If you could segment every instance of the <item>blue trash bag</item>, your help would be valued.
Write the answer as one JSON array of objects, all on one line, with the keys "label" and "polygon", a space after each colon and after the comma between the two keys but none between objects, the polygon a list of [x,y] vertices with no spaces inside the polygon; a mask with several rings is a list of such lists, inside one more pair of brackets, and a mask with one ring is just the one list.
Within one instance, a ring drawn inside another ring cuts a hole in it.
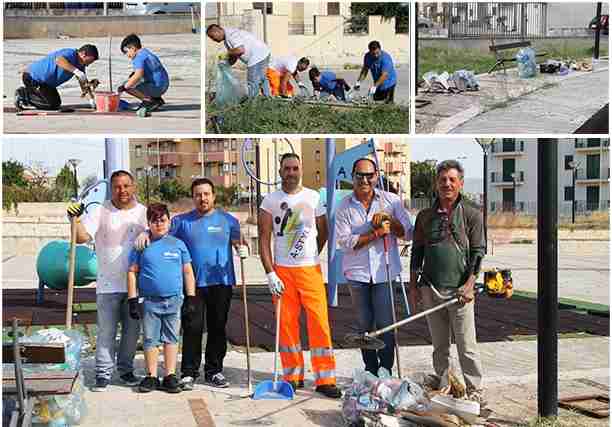
[{"label": "blue trash bag", "polygon": [[516,56],[518,67],[518,74],[520,78],[531,78],[536,76],[537,70],[535,49],[528,47],[520,49]]},{"label": "blue trash bag", "polygon": [[227,62],[223,61],[218,64],[216,82],[216,94],[214,100],[214,104],[219,107],[222,107],[237,104],[243,96],[243,91],[237,78],[232,74],[230,65]]}]

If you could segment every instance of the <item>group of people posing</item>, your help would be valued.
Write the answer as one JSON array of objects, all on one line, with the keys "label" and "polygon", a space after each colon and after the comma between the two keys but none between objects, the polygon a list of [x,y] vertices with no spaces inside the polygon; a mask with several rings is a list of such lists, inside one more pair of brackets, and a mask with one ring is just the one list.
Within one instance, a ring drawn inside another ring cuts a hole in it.
[{"label": "group of people posing", "polygon": [[[15,93],[15,106],[18,111],[30,107],[41,110],[59,110],[63,104],[57,88],[74,77],[78,80],[82,87],[90,84],[90,80],[86,73],[88,67],[100,58],[97,46],[90,44],[85,44],[78,49],[70,48],[63,48],[50,53],[27,67],[21,74],[23,86],[19,87]],[[123,39],[120,45],[120,50],[131,62],[133,71],[125,81],[115,89],[120,93],[124,92],[142,101],[135,109],[145,108],[149,111],[154,111],[166,103],[162,97],[169,88],[169,75],[157,56],[147,48],[143,47],[141,40],[136,34],[130,34]],[[92,107],[96,105],[90,100]]]},{"label": "group of people posing", "polygon": [[[314,91],[314,95],[318,97],[324,94],[345,102],[347,92],[352,88],[344,79],[338,78],[334,72],[320,70],[315,66],[311,66],[309,59],[305,57],[287,56],[272,57],[270,48],[253,34],[240,29],[211,24],[207,28],[207,37],[218,43],[223,43],[228,52],[219,57],[232,65],[240,59],[247,67],[247,90],[249,98],[259,95],[289,97],[296,95],[296,88],[290,83],[293,78],[300,90],[307,88],[298,74],[307,71]],[[362,81],[366,79],[369,71],[372,75],[373,83],[368,93],[375,100],[393,104],[397,75],[391,56],[382,49],[379,41],[371,41],[368,46],[368,51],[364,56],[362,68],[353,89],[359,90]]]},{"label": "group of people posing", "polygon": [[[233,216],[215,207],[215,186],[208,178],[196,178],[191,185],[194,210],[170,218],[166,205],[154,204],[146,208],[135,200],[135,183],[128,171],[115,171],[111,177],[112,198],[88,215],[80,202],[69,205],[68,214],[78,222],[77,242],[95,241],[98,258],[96,376],[95,391],[107,389],[116,363],[120,379],[128,385],[139,385],[140,392],[162,389],[172,393],[192,388],[200,373],[204,324],[208,332],[203,373],[205,383],[218,387],[229,386],[222,370],[226,350],[226,327],[235,279],[232,248],[244,259],[249,250],[241,235],[239,223]],[[362,157],[352,167],[353,192],[342,200],[336,215],[335,238],[343,254],[342,269],[349,287],[360,333],[388,326],[393,322],[391,298],[386,278],[385,238],[388,242],[390,277],[397,278],[402,271],[397,240],[413,240],[409,292],[411,314],[417,313],[420,301],[425,309],[435,306],[449,296],[459,295],[459,303],[427,316],[433,347],[433,367],[439,378],[449,369],[451,340],[454,336],[469,398],[483,404],[481,363],[477,349],[474,319],[474,287],[484,253],[481,211],[462,198],[464,168],[453,159],[438,163],[436,176],[437,198],[433,206],[418,212],[415,225],[397,195],[378,188],[379,172],[375,161]],[[299,317],[305,310],[312,372],[316,391],[329,398],[340,398],[328,314],[327,296],[319,257],[329,237],[326,215],[318,192],[301,186],[302,168],[299,156],[289,152],[280,158],[281,189],[267,195],[262,202],[258,220],[259,252],[274,303],[281,303],[279,336],[283,378],[296,389],[303,388],[305,376]],[[391,372],[394,364],[394,334],[390,332],[381,335],[386,345],[382,350],[361,350],[366,370],[377,376],[381,366]],[[134,354],[142,321],[147,375],[143,380],[134,375]],[[158,348],[163,343],[165,375],[160,383],[157,372]],[[183,340],[180,381],[176,373],[178,337],[182,328]],[[115,351],[117,324],[121,323],[121,338],[117,358]]]}]

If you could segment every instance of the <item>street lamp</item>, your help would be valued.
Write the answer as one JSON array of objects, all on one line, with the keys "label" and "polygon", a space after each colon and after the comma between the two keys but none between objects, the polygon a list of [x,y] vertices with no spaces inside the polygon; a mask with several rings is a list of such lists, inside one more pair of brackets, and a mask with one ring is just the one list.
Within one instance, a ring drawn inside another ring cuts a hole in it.
[{"label": "street lamp", "polygon": [[71,158],[73,159],[68,159],[67,162],[68,164],[72,165],[72,166],[74,170],[74,178],[73,182],[74,192],[74,198],[78,200],[78,190],[77,169],[77,165],[81,163],[81,159]]},{"label": "street lamp", "polygon": [[513,182],[513,197],[512,208],[513,214],[516,214],[516,187],[518,175],[518,173],[514,172],[510,174]]},{"label": "street lamp", "polygon": [[496,138],[475,138],[476,142],[478,143],[481,148],[483,152],[483,227],[485,242],[485,255],[488,249],[487,224],[488,198],[487,199],[488,184],[487,180],[488,168],[488,155],[491,148]]},{"label": "street lamp", "polygon": [[149,165],[148,164],[145,168],[145,174],[146,172],[145,181],[146,203],[148,207],[149,204],[150,197],[149,182],[149,178],[150,174],[152,171],[153,167]]},{"label": "street lamp", "polygon": [[436,173],[435,168],[437,164],[437,160],[435,159],[426,159],[425,162],[430,168],[432,171],[431,192],[432,206],[435,201],[435,181]]},{"label": "street lamp", "polygon": [[576,180],[577,170],[581,163],[574,160],[573,160],[569,162],[568,161],[568,165],[572,171],[572,201],[571,199],[572,205],[572,224],[576,223],[575,222],[576,200],[575,190],[576,188]]}]

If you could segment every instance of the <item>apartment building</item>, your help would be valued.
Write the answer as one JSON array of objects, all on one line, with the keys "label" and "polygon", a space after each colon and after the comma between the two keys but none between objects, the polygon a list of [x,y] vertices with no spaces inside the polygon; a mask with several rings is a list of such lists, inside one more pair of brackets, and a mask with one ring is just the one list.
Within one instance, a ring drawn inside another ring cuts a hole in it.
[{"label": "apartment building", "polygon": [[[587,212],[610,209],[610,190],[609,186],[610,170],[609,139],[593,138],[558,139],[558,188],[559,212],[561,216],[570,216],[572,211],[572,201],[575,195],[576,212],[580,215]],[[494,141],[490,150],[488,166],[488,199],[490,212],[511,211],[533,215],[537,214],[537,144],[535,139],[523,139],[505,138]]]}]

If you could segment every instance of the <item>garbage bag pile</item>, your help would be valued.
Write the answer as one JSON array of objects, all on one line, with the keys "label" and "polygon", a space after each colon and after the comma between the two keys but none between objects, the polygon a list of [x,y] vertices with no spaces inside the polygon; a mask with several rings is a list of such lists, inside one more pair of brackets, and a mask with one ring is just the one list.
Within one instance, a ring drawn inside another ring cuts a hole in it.
[{"label": "garbage bag pile", "polygon": [[518,70],[518,74],[520,78],[530,78],[535,77],[537,71],[536,56],[535,49],[528,47],[520,49],[516,55],[517,64]]},{"label": "garbage bag pile", "polygon": [[413,380],[393,378],[385,368],[380,368],[377,377],[369,372],[359,369],[355,370],[352,384],[345,390],[342,408],[343,419],[350,425],[358,425],[363,415],[369,413],[375,413],[394,414],[399,411],[408,410],[419,412],[428,412],[431,408],[431,404],[422,387]]},{"label": "garbage bag pile", "polygon": [[232,74],[231,67],[226,61],[220,61],[217,66],[216,83],[216,92],[214,102],[218,107],[223,107],[238,104],[244,95],[244,90],[241,86],[237,78]]},{"label": "garbage bag pile", "polygon": [[427,88],[427,91],[440,93],[441,92],[446,92],[453,93],[467,91],[474,91],[479,90],[479,83],[473,71],[461,69],[452,73],[452,75],[445,71],[439,74],[432,71],[428,72],[423,75],[423,79]]},{"label": "garbage bag pile", "polygon": [[[37,396],[34,401],[33,415],[32,422],[51,427],[63,427],[79,425],[87,413],[87,407],[85,399],[85,389],[83,379],[83,375],[79,375],[74,383],[72,393],[64,395]],[[62,370],[79,371],[81,364],[81,353],[84,343],[84,336],[76,330],[63,330],[53,328],[40,330],[29,336],[24,336],[19,340],[23,343],[44,343],[65,344],[65,363],[59,364],[23,364],[24,373],[33,373]]]}]

